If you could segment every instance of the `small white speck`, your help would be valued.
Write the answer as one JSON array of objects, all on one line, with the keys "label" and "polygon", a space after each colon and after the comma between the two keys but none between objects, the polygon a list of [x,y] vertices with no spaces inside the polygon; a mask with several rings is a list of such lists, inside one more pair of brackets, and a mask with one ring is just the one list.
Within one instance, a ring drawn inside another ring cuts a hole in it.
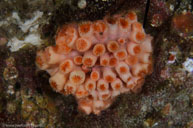
[{"label": "small white speck", "polygon": [[174,11],[174,5],[170,5],[169,9],[172,11]]},{"label": "small white speck", "polygon": [[183,10],[182,13],[185,14],[187,13],[187,10]]},{"label": "small white speck", "polygon": [[141,107],[141,111],[145,112],[146,110],[147,112],[147,107],[148,106],[144,105]]},{"label": "small white speck", "polygon": [[189,72],[193,72],[193,58],[187,58],[185,62],[183,64],[184,69]]},{"label": "small white speck", "polygon": [[53,14],[50,12],[47,14],[50,16]]},{"label": "small white speck", "polygon": [[183,37],[184,34],[183,33],[179,33],[179,36]]},{"label": "small white speck", "polygon": [[189,4],[188,9],[192,9],[192,6],[190,5]]},{"label": "small white speck", "polygon": [[79,0],[78,2],[78,6],[80,9],[84,9],[86,6],[87,5],[86,0]]},{"label": "small white speck", "polygon": [[20,17],[19,17],[17,12],[13,12],[12,15],[12,17],[19,21],[20,21]]}]

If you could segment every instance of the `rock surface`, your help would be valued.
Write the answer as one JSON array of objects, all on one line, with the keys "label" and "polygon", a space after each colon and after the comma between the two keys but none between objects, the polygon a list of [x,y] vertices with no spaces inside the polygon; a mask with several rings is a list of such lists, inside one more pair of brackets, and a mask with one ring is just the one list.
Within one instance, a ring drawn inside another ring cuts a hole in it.
[{"label": "rock surface", "polygon": [[[192,70],[193,46],[193,36],[190,28],[187,32],[182,29],[175,28],[172,22],[177,16],[188,13],[192,13],[192,0],[151,0],[147,7],[146,0],[138,0],[134,1],[122,0],[86,0],[86,7],[80,8],[78,5],[79,0],[28,0],[24,1],[16,0],[11,1],[1,0],[0,3],[0,123],[1,127],[11,127],[8,125],[13,125],[20,124],[26,127],[32,125],[46,127],[66,127],[85,128],[89,127],[96,128],[124,128],[133,127],[140,128],[144,127],[165,128],[191,128],[193,125],[193,114],[192,110],[193,106],[193,75]],[[54,36],[58,27],[63,24],[75,21],[77,22],[85,20],[96,20],[101,19],[108,14],[115,14],[125,10],[135,10],[137,13],[141,22],[145,23],[145,31],[154,36],[154,50],[153,54],[154,62],[154,72],[146,78],[142,91],[138,94],[124,95],[119,96],[115,101],[112,106],[103,112],[99,116],[93,115],[85,115],[77,111],[77,105],[75,99],[71,96],[62,96],[54,92],[49,85],[49,76],[46,72],[37,70],[34,62],[37,50],[55,43],[54,42]],[[14,42],[19,42],[19,49],[15,46]],[[150,11],[145,11],[148,6]],[[11,50],[12,48],[18,50]]]}]

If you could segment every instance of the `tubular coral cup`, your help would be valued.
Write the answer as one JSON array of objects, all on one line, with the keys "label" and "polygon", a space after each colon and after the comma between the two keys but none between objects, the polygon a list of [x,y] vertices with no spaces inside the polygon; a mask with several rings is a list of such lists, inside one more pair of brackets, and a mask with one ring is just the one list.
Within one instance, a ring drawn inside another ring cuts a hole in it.
[{"label": "tubular coral cup", "polygon": [[98,98],[99,96],[99,100],[104,100],[102,101],[108,100],[111,96],[111,91],[107,90],[108,91],[100,92],[99,92],[98,96],[99,94]]},{"label": "tubular coral cup", "polygon": [[146,36],[144,31],[141,26],[142,26],[142,25],[135,23],[134,23],[130,26],[132,26],[131,31],[132,31],[130,35],[130,40],[131,40],[137,43],[142,43],[144,40]]},{"label": "tubular coral cup", "polygon": [[93,54],[91,51],[89,51],[85,53],[82,60],[83,65],[87,66],[88,67],[93,67],[95,64],[97,60],[97,57],[94,55]]},{"label": "tubular coral cup", "polygon": [[80,37],[83,37],[89,39],[92,43],[96,43],[97,40],[96,39],[93,35],[94,34],[94,30],[92,26],[93,26],[93,23],[91,22],[83,22],[79,24],[78,25],[78,30]]},{"label": "tubular coral cup", "polygon": [[90,76],[92,80],[97,81],[98,80],[100,76],[98,72],[94,71],[93,71]]},{"label": "tubular coral cup", "polygon": [[100,56],[100,65],[103,66],[108,66],[109,64],[109,62],[110,58],[108,53],[103,54],[105,55]]},{"label": "tubular coral cup", "polygon": [[50,77],[49,81],[51,86],[57,91],[62,91],[66,82],[67,77],[65,77],[67,76],[62,73],[58,72],[56,73],[51,77]]},{"label": "tubular coral cup", "polygon": [[117,65],[118,60],[113,56],[111,56],[109,62],[109,66],[114,67]]},{"label": "tubular coral cup", "polygon": [[132,31],[142,31],[140,32],[144,31],[143,28],[142,24],[138,22],[134,22],[132,25]]},{"label": "tubular coral cup", "polygon": [[44,70],[48,68],[50,66],[47,64],[46,55],[45,51],[40,50],[42,51],[38,51],[36,57],[36,64],[40,69]]},{"label": "tubular coral cup", "polygon": [[113,72],[112,68],[106,67],[103,69],[103,79],[107,81],[109,83],[113,82],[116,78],[116,74]]},{"label": "tubular coral cup", "polygon": [[109,89],[109,85],[108,82],[103,79],[99,79],[97,83],[97,88],[98,92],[105,91],[107,91]]},{"label": "tubular coral cup", "polygon": [[109,29],[108,36],[110,41],[111,40],[115,40],[117,36],[118,32],[118,21],[116,19],[118,18],[111,16],[107,16],[109,17],[105,17],[105,19],[104,19]]},{"label": "tubular coral cup", "polygon": [[119,62],[118,66],[115,67],[115,69],[117,73],[122,80],[122,81],[127,82],[132,76],[130,72],[129,66],[124,62]]},{"label": "tubular coral cup", "polygon": [[70,82],[72,82],[72,84],[79,85],[83,83],[85,79],[85,73],[81,70],[76,70],[75,68],[75,70],[71,72],[69,78]]},{"label": "tubular coral cup", "polygon": [[140,42],[144,40],[145,38],[145,34],[146,33],[142,32],[138,31],[140,32],[136,32],[134,40],[137,42]]},{"label": "tubular coral cup", "polygon": [[59,54],[65,54],[66,55],[70,53],[72,49],[64,43],[59,43],[61,44],[57,44],[54,48],[53,46],[55,52]]},{"label": "tubular coral cup", "polygon": [[123,86],[123,85],[122,81],[118,78],[112,82],[111,85],[112,89],[115,91],[119,91]]},{"label": "tubular coral cup", "polygon": [[80,99],[78,103],[79,105],[79,109],[86,113],[86,114],[90,114],[92,111],[92,109],[93,101],[88,99],[81,99],[81,101]]},{"label": "tubular coral cup", "polygon": [[109,41],[107,44],[107,48],[109,52],[116,52],[119,48],[119,44],[115,41]]},{"label": "tubular coral cup", "polygon": [[59,66],[59,70],[65,74],[70,73],[68,72],[72,71],[74,66],[72,65],[74,65],[72,60],[68,59],[67,59],[62,62],[61,63]]},{"label": "tubular coral cup", "polygon": [[108,37],[108,28],[107,24],[103,21],[101,20],[96,21],[93,25],[94,35],[98,42],[102,42],[102,43],[106,41],[107,41]]},{"label": "tubular coral cup", "polygon": [[117,96],[121,94],[130,92],[137,93],[141,90],[145,77],[153,72],[152,54],[153,48],[151,42],[153,39],[150,35],[146,34],[141,23],[137,22],[137,16],[135,12],[131,11],[123,14],[118,14],[111,16],[107,16],[102,20],[92,21],[85,21],[80,23],[66,24],[58,29],[55,39],[56,45],[54,46],[49,46],[43,50],[37,51],[36,64],[39,69],[47,71],[51,76],[49,80],[51,86],[55,91],[65,95],[71,94],[75,96],[78,103],[78,109],[87,114],[92,114],[90,113],[98,114],[109,107]]},{"label": "tubular coral cup", "polygon": [[103,44],[96,44],[93,49],[93,54],[96,56],[100,56],[104,54],[106,50],[105,45]]},{"label": "tubular coral cup", "polygon": [[65,55],[59,54],[55,52],[53,47],[50,46],[45,49],[45,54],[44,54],[46,58],[46,63],[49,65],[54,65],[59,63],[67,57],[63,56]]},{"label": "tubular coral cup", "polygon": [[135,12],[131,11],[132,12],[129,12],[125,15],[126,19],[127,19],[132,23],[137,21],[137,16]]},{"label": "tubular coral cup", "polygon": [[133,42],[129,42],[127,45],[127,52],[131,55],[135,55],[140,53],[142,48],[141,49],[140,45]]},{"label": "tubular coral cup", "polygon": [[120,36],[124,38],[128,37],[129,34],[130,36],[131,23],[127,20],[124,18],[119,18],[119,35],[122,35]]},{"label": "tubular coral cup", "polygon": [[138,63],[138,59],[140,59],[136,56],[130,55],[129,54],[125,60],[125,61],[129,66],[136,65],[134,64]]},{"label": "tubular coral cup", "polygon": [[114,56],[119,60],[124,60],[127,56],[127,52],[125,48],[120,48],[119,50],[114,53]]},{"label": "tubular coral cup", "polygon": [[80,85],[77,89],[75,93],[76,98],[80,99],[81,98],[88,96],[88,92],[83,85]]},{"label": "tubular coral cup", "polygon": [[78,34],[76,29],[74,25],[70,24],[72,25],[65,25],[59,30],[57,35],[56,38],[56,44],[64,43],[68,46],[70,47],[74,44],[76,39],[77,39],[78,35],[76,34]]},{"label": "tubular coral cup", "polygon": [[96,88],[96,81],[93,80],[88,78],[86,82],[85,81],[85,86],[86,90],[90,92],[95,90]]},{"label": "tubular coral cup", "polygon": [[122,37],[121,37],[117,40],[119,44],[124,45],[126,43],[126,39]]},{"label": "tubular coral cup", "polygon": [[96,69],[97,70],[93,70],[90,75],[90,80],[91,78],[94,82],[95,81],[99,80],[100,76],[100,71]]},{"label": "tubular coral cup", "polygon": [[64,87],[65,93],[68,94],[74,94],[75,93],[77,88],[75,84],[73,84],[69,81],[67,81]]},{"label": "tubular coral cup", "polygon": [[84,37],[82,36],[87,37],[88,37],[92,35],[92,23],[90,22],[85,22],[78,25],[78,31],[81,37]]},{"label": "tubular coral cup", "polygon": [[82,63],[82,58],[84,58],[80,55],[78,55],[73,58],[75,64],[77,65],[81,65]]},{"label": "tubular coral cup", "polygon": [[80,38],[76,40],[76,48],[79,52],[83,52],[87,51],[90,47],[92,42],[85,38]]}]

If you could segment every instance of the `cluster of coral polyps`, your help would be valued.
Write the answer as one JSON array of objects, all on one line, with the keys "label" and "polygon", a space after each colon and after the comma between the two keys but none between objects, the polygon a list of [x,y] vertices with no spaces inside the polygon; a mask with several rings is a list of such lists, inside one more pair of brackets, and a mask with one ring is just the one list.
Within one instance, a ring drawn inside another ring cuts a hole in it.
[{"label": "cluster of coral polyps", "polygon": [[151,46],[152,37],[146,34],[141,24],[137,20],[137,15],[133,12],[128,12],[123,15],[107,16],[102,20],[98,20],[94,22],[87,21],[78,24],[74,23],[62,26],[58,31],[56,37],[56,45],[47,47],[46,49],[37,52],[36,63],[39,68],[48,72],[51,76],[49,80],[51,87],[56,91],[65,95],[72,94],[76,97],[80,110],[84,111],[87,114],[93,113],[98,114],[103,110],[109,107],[115,97],[122,93],[139,91],[143,84],[145,76],[152,72],[152,44]]}]

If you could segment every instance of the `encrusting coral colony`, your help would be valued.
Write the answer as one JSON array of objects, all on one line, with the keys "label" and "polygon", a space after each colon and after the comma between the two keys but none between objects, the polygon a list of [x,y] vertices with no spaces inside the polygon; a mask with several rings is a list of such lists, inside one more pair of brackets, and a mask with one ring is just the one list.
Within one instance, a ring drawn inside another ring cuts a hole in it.
[{"label": "encrusting coral colony", "polygon": [[88,114],[93,113],[98,114],[103,110],[109,107],[115,97],[122,93],[133,92],[138,92],[141,88],[144,82],[145,75],[152,73],[152,44],[151,46],[152,37],[146,34],[141,24],[137,20],[137,15],[134,11],[122,14],[118,14],[113,16],[107,16],[102,20],[98,20],[93,22],[87,21],[78,24],[74,23],[63,25],[58,31],[55,40],[57,45],[48,47],[44,50],[37,51],[36,64],[42,70],[46,70],[51,76],[49,80],[51,87],[57,92],[59,92],[65,95],[71,94],[75,95],[79,106],[78,108]]}]

